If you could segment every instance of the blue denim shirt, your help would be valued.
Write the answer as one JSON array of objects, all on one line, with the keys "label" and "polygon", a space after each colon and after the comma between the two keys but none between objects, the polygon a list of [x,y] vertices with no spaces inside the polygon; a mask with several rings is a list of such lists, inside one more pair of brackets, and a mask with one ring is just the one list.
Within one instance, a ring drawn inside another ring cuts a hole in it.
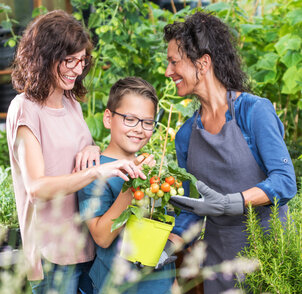
[{"label": "blue denim shirt", "polygon": [[[272,203],[275,197],[280,205],[286,204],[290,199],[294,197],[297,191],[296,184],[296,179],[292,162],[287,148],[283,139],[284,131],[283,125],[276,113],[272,103],[267,99],[263,98],[247,93],[243,93],[235,100],[235,115],[237,123],[256,161],[267,177],[264,181],[260,182],[256,186],[265,192]],[[177,158],[179,166],[185,168],[188,154],[189,143],[192,130],[192,126],[196,112],[193,116],[187,120],[176,134],[175,143]],[[187,230],[192,223],[203,218],[188,212],[182,211],[180,215],[176,218],[176,223],[172,232],[181,235],[184,230]],[[189,184],[184,182],[185,195],[189,195]],[[226,121],[232,120],[231,114],[228,109],[226,113]],[[199,127],[204,128],[199,115],[197,121]]]},{"label": "blue denim shirt", "polygon": [[[91,218],[104,215],[115,201],[121,191],[124,181],[124,180],[119,177],[112,177],[107,180],[107,184],[103,190],[101,195],[96,191],[98,183],[97,180],[88,185],[79,191],[78,194],[79,208],[80,214],[83,220],[87,219],[86,211],[94,207],[93,213],[88,216]],[[110,277],[111,272],[111,268],[113,264],[114,257],[119,254],[118,250],[120,239],[118,236],[108,248],[103,248],[95,244],[96,248],[96,257],[89,273],[95,287],[102,293],[107,281]],[[151,294],[154,293],[163,294],[170,293],[170,289],[174,281],[174,278],[167,274],[174,270],[174,264],[169,264],[160,270],[155,271],[157,279],[151,274],[144,279],[123,293]],[[117,159],[101,156],[100,159],[101,164],[114,161]],[[131,263],[128,264],[133,268],[136,267]]]}]

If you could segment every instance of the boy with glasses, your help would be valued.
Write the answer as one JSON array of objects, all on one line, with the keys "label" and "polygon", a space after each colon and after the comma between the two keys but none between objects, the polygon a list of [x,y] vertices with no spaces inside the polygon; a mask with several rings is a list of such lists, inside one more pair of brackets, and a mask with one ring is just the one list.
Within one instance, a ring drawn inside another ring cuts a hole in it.
[{"label": "boy with glasses", "polygon": [[[106,109],[104,113],[103,122],[105,127],[111,131],[111,139],[109,144],[100,157],[101,164],[121,159],[133,160],[136,154],[142,147],[146,145],[150,138],[156,125],[154,118],[156,113],[158,101],[154,88],[147,82],[141,78],[133,77],[118,80],[111,89]],[[91,234],[96,244],[97,252],[97,256],[91,269],[90,273],[94,286],[94,293],[108,293],[108,289],[105,291],[106,283],[110,278],[110,273],[114,258],[119,252],[117,248],[118,238],[121,228],[111,232],[111,227],[114,219],[118,218],[123,211],[131,204],[132,196],[132,192],[128,190],[124,193],[121,192],[124,181],[117,177],[109,179],[101,193],[95,192],[97,183],[95,181],[78,192],[79,206],[81,216],[85,219]],[[170,270],[173,268],[173,264],[169,264],[157,271],[157,278],[152,278],[136,284],[123,293],[154,293],[158,294],[163,293],[168,293],[173,283],[174,279],[166,276],[159,271]],[[143,162],[150,165],[155,164],[152,154]],[[131,267],[135,267],[133,264],[129,263]]]}]

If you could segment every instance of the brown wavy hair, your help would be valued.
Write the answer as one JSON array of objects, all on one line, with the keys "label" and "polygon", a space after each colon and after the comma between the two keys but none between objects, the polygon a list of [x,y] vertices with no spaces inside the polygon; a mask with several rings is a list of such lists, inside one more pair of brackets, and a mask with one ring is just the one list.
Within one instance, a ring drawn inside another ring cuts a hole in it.
[{"label": "brown wavy hair", "polygon": [[[24,92],[27,98],[37,102],[43,104],[49,95],[51,90],[55,88],[57,84],[56,76],[53,69],[56,62],[59,62],[56,69],[59,77],[61,77],[59,66],[67,56],[81,51],[86,48],[86,55],[89,56],[93,47],[89,35],[78,21],[72,16],[61,10],[55,10],[39,17],[34,20],[29,24],[24,33],[18,47],[13,65],[12,82],[15,89],[19,92]],[[88,64],[84,69],[82,74],[77,77],[73,90],[64,91],[65,96],[70,99],[74,97],[81,100],[87,92],[83,84],[83,80],[89,71],[91,64]]]}]

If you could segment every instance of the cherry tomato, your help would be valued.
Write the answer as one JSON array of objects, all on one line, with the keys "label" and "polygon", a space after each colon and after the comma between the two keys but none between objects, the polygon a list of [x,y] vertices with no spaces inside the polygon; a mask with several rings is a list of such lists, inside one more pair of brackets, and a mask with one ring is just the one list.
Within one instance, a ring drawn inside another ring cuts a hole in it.
[{"label": "cherry tomato", "polygon": [[140,187],[135,188],[133,187],[130,188],[133,193],[136,191],[140,190]]},{"label": "cherry tomato", "polygon": [[157,193],[159,190],[159,185],[156,183],[155,183],[151,185],[150,189],[152,193]]},{"label": "cherry tomato", "polygon": [[177,189],[178,195],[183,196],[184,194],[184,188],[181,187]]},{"label": "cherry tomato", "polygon": [[153,176],[152,178],[151,176],[150,183],[151,185],[155,183],[159,183],[160,181],[160,180],[157,176]]},{"label": "cherry tomato", "polygon": [[148,153],[144,153],[140,154],[142,155],[146,158],[150,156],[150,154]]},{"label": "cherry tomato", "polygon": [[137,191],[135,191],[134,196],[135,199],[137,200],[141,200],[144,196],[144,192],[143,192],[139,190]]},{"label": "cherry tomato", "polygon": [[170,190],[170,194],[171,196],[175,196],[177,193],[176,189],[172,188]]},{"label": "cherry tomato", "polygon": [[170,188],[170,184],[166,182],[161,185],[161,190],[164,192],[169,192],[171,187]]},{"label": "cherry tomato", "polygon": [[173,185],[175,181],[175,178],[172,176],[168,176],[170,177],[165,178],[165,183],[166,181],[169,185]]},{"label": "cherry tomato", "polygon": [[175,183],[175,187],[178,188],[182,187],[182,181],[178,180],[176,180]]},{"label": "cherry tomato", "polygon": [[156,194],[156,196],[160,198],[164,196],[164,192],[161,190],[159,190]]}]

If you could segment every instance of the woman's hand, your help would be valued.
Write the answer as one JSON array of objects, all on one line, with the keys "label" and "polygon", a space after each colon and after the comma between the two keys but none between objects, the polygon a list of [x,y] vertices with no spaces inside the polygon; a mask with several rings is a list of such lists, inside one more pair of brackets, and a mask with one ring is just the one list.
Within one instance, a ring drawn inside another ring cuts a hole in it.
[{"label": "woman's hand", "polygon": [[118,160],[112,162],[103,164],[97,167],[96,167],[98,174],[98,176],[102,178],[115,177],[117,176],[120,177],[126,181],[129,181],[129,177],[134,178],[142,177],[140,178],[145,179],[146,179],[146,177],[143,173],[140,168],[140,166],[135,165],[134,161],[128,160]]},{"label": "woman's hand", "polygon": [[76,155],[76,158],[75,167],[73,171],[73,172],[77,172],[81,170],[84,170],[93,166],[93,162],[95,162],[95,165],[98,166],[100,165],[100,147],[95,145],[89,145],[85,147]]}]

